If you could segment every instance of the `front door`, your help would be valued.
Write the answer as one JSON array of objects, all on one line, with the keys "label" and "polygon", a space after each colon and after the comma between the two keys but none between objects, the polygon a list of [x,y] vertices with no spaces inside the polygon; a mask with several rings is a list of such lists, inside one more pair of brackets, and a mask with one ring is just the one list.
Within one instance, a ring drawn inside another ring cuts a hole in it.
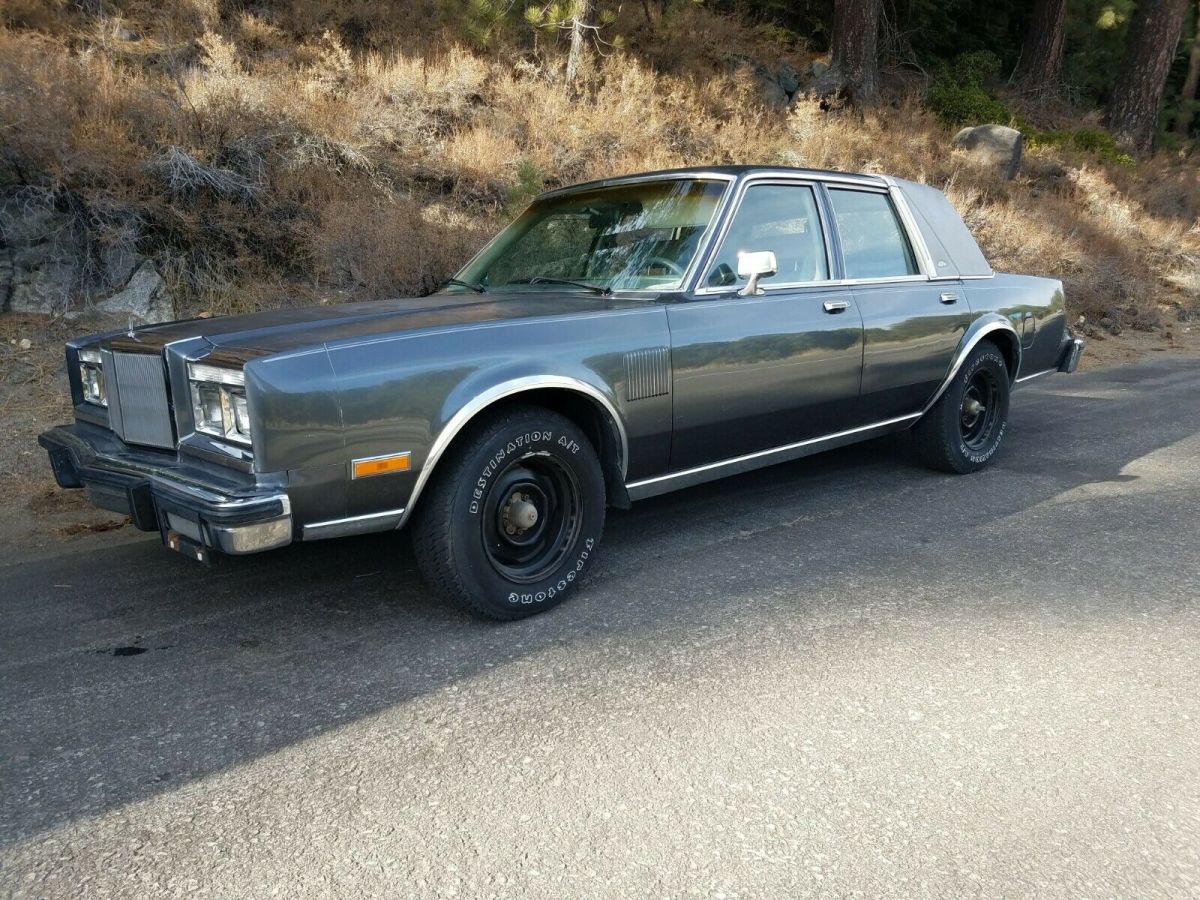
[{"label": "front door", "polygon": [[[690,300],[667,307],[672,343],[673,395],[673,435],[670,469],[677,471],[793,443],[853,426],[860,383],[863,340],[862,322],[855,297],[848,288],[830,282],[830,259],[817,193],[810,184],[784,181],[750,182],[715,253],[706,264],[699,289]],[[739,296],[747,280],[736,276],[739,252],[774,251],[778,266],[775,276],[760,281],[761,294]]]}]

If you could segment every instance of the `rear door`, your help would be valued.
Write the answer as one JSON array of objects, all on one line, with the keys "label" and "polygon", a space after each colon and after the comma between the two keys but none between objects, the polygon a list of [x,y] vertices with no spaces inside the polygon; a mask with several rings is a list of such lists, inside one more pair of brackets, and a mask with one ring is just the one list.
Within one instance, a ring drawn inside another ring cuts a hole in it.
[{"label": "rear door", "polygon": [[877,422],[918,412],[943,380],[972,316],[961,281],[954,279],[931,280],[923,269],[893,200],[886,188],[828,187],[828,194],[839,239],[846,281],[852,291],[864,323],[864,346],[861,407],[862,422]]},{"label": "rear door", "polygon": [[[862,362],[862,323],[852,291],[830,279],[833,269],[820,193],[812,183],[776,178],[753,180],[743,186],[739,202],[704,266],[699,287],[688,300],[667,307],[672,343],[673,393],[673,430],[671,468],[676,471],[780,446],[843,429],[853,422]],[[776,275],[760,281],[761,293],[750,297],[737,294],[747,281],[736,276],[739,252],[774,251],[779,266]]]}]

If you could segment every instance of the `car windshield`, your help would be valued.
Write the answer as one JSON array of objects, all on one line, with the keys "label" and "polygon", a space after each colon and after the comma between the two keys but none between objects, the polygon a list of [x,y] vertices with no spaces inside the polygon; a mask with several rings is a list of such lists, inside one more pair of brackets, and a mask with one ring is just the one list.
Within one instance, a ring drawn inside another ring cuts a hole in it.
[{"label": "car windshield", "polygon": [[499,235],[491,245],[456,276],[455,281],[492,291],[540,289],[678,290],[726,186],[726,182],[676,178],[572,192],[538,200]]}]

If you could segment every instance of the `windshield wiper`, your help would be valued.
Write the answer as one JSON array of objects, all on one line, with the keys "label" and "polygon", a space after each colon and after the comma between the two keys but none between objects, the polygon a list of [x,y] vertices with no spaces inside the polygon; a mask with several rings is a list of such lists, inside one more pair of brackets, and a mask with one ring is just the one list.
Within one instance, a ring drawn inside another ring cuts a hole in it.
[{"label": "windshield wiper", "polygon": [[507,282],[509,284],[527,283],[532,284],[561,284],[574,286],[589,290],[603,296],[611,296],[613,292],[612,288],[577,280],[542,276],[534,276],[529,278],[518,279]]},{"label": "windshield wiper", "polygon": [[449,285],[457,285],[465,287],[477,293],[481,294],[486,292],[486,288],[481,284],[467,281],[455,278],[451,278],[446,281],[444,286]]}]

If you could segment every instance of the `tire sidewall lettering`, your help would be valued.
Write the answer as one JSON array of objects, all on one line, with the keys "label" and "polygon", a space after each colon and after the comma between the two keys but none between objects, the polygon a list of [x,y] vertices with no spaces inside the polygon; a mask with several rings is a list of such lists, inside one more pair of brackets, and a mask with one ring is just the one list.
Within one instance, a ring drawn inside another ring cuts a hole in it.
[{"label": "tire sidewall lettering", "polygon": [[535,605],[554,599],[572,585],[591,559],[597,540],[595,536],[588,536],[580,542],[583,548],[575,559],[574,564],[568,563],[548,578],[549,586],[527,591],[511,591],[504,600],[510,605]]},{"label": "tire sidewall lettering", "polygon": [[[955,422],[955,429],[957,436],[956,447],[961,457],[974,465],[983,465],[996,453],[1000,446],[1007,428],[1008,420],[1006,409],[1004,417],[1000,421],[993,438],[986,449],[980,452],[969,450]],[[964,369],[959,387],[960,397],[964,394],[973,377],[989,360],[998,364],[1002,371],[1007,371],[1003,360],[989,353],[977,357],[972,365]],[[958,417],[958,406],[952,408],[952,416]]]},{"label": "tire sidewall lettering", "polygon": [[567,442],[574,447],[573,452],[577,453],[579,448],[576,443],[565,436],[559,436],[557,445],[554,442],[554,432],[548,429],[528,431],[508,441],[491,456],[475,480],[471,490],[468,511],[471,515],[478,515],[482,509],[485,497],[492,478],[510,456],[522,451],[528,452],[534,445],[549,443],[553,446],[567,446]]}]

